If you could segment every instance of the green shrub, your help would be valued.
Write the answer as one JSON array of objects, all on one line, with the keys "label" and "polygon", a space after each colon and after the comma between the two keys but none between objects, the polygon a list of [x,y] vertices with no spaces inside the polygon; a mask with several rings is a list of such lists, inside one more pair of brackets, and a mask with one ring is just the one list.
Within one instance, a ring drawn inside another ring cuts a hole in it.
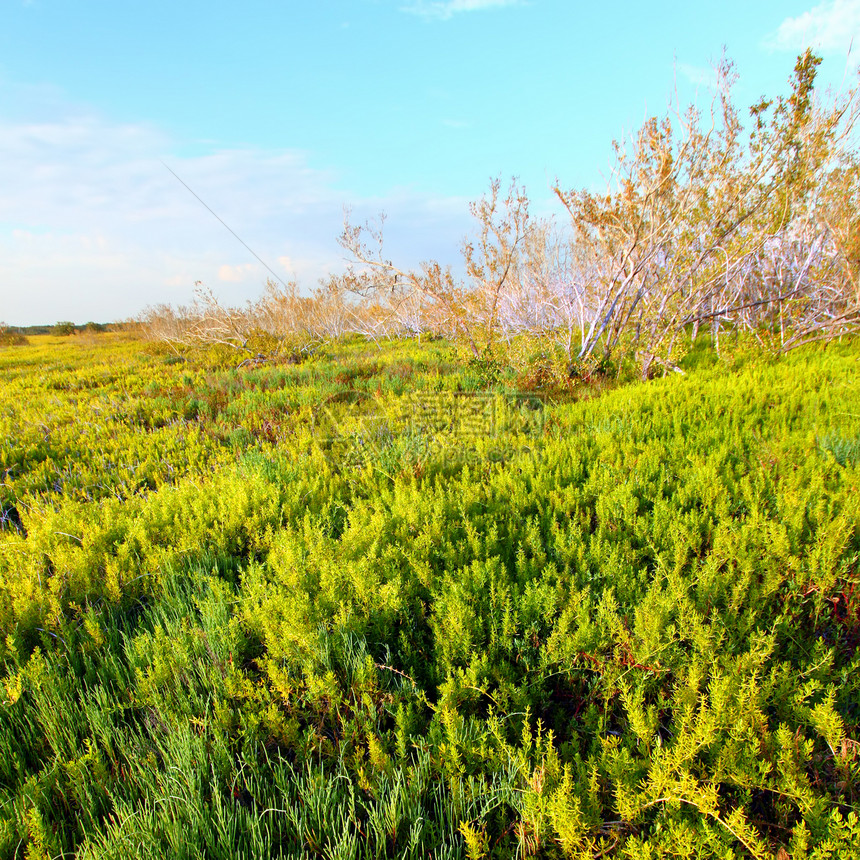
[{"label": "green shrub", "polygon": [[[860,713],[860,496],[856,493],[860,415],[852,379],[859,344],[804,350],[776,363],[749,349],[740,362],[692,362],[686,374],[615,387],[588,401],[457,392],[467,378],[443,345],[387,344],[370,364],[361,344],[344,345],[346,356],[293,366],[203,370],[193,362],[169,364],[132,342],[105,341],[94,351],[56,340],[0,355],[0,460],[3,510],[15,509],[15,526],[0,532],[0,852],[118,858],[133,844],[142,856],[448,856],[773,857],[851,857],[860,836]],[[400,394],[384,386],[401,378],[400,365],[414,368]]]}]

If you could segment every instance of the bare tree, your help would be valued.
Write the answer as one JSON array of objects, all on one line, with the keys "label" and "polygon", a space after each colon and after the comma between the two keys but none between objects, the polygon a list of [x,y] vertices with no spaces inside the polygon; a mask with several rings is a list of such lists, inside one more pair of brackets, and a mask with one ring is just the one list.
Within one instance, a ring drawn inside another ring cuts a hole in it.
[{"label": "bare tree", "polygon": [[706,123],[694,107],[646,122],[628,148],[616,143],[616,169],[605,195],[555,189],[569,214],[577,241],[585,248],[597,276],[590,304],[592,318],[578,350],[580,360],[600,349],[604,356],[636,355],[643,376],[649,376],[655,364],[675,370],[674,353],[687,328],[708,321],[716,334],[722,322],[753,327],[777,317],[791,334],[782,345],[803,341],[811,332],[840,331],[857,315],[844,301],[832,267],[825,264],[835,250],[818,217],[818,197],[830,178],[828,168],[850,132],[856,111],[856,90],[841,102],[821,107],[812,99],[817,59],[808,52],[797,63],[790,97],[752,107],[753,126],[746,138],[729,94],[735,76],[731,64],[723,60],[718,69],[719,88]]},{"label": "bare tree", "polygon": [[250,358],[259,356],[261,334],[273,339],[272,349],[304,349],[354,331],[372,339],[437,333],[463,341],[475,358],[511,356],[526,341],[532,353],[563,357],[570,367],[635,361],[643,377],[679,369],[680,358],[703,326],[709,328],[718,350],[722,329],[752,331],[766,347],[779,351],[860,329],[860,163],[852,144],[860,101],[857,90],[821,101],[814,90],[819,59],[808,51],[797,59],[789,95],[753,104],[746,130],[730,97],[736,72],[725,58],[717,66],[717,89],[706,112],[676,103],[664,118],[650,118],[631,139],[614,144],[615,164],[605,192],[554,189],[568,216],[566,229],[530,217],[528,197],[514,179],[503,194],[499,179],[493,180],[487,194],[471,206],[477,230],[461,247],[466,277],[459,279],[435,260],[407,270],[388,260],[383,243],[384,218],[354,226],[347,211],[339,242],[350,260],[346,273],[325,279],[309,296],[300,295],[296,286],[268,283],[264,297],[242,309],[224,307],[202,284],[190,309],[159,307],[148,312],[149,331],[168,342],[220,344]]}]

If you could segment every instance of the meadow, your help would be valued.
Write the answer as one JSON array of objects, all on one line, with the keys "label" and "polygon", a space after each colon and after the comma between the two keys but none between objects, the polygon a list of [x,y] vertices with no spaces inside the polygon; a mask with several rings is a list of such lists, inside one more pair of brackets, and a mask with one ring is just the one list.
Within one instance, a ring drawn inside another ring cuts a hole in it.
[{"label": "meadow", "polygon": [[717,354],[700,338],[665,378],[621,381],[596,374],[561,388],[541,387],[535,377],[471,358],[443,338],[332,341],[307,358],[238,367],[216,347],[184,355],[121,333],[38,336],[0,350],[0,858],[481,857],[744,858],[842,858],[860,855],[860,399],[857,388],[860,341],[848,337],[777,356],[740,337]]}]

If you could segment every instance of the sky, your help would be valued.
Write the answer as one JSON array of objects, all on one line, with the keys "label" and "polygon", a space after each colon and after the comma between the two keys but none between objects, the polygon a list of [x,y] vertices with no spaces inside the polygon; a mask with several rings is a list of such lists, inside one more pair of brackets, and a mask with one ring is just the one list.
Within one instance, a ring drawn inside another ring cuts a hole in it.
[{"label": "sky", "polygon": [[[386,256],[406,268],[429,258],[456,265],[462,240],[473,229],[468,204],[485,193],[492,178],[517,179],[528,190],[534,212],[563,218],[551,188],[604,188],[609,174],[613,140],[632,134],[650,115],[664,115],[672,100],[708,106],[715,64],[725,50],[737,69],[736,104],[786,92],[796,57],[810,44],[824,58],[819,81],[834,87],[854,85],[860,49],[860,0],[699,0],[634,2],[567,0],[213,0],[0,0],[0,320],[15,325],[122,320],[158,303],[187,304],[200,280],[226,304],[239,305],[261,294],[270,269],[283,281],[296,280],[305,292],[346,263],[337,241],[347,209],[358,223],[385,213]],[[197,196],[253,250],[252,254],[198,201]]]}]

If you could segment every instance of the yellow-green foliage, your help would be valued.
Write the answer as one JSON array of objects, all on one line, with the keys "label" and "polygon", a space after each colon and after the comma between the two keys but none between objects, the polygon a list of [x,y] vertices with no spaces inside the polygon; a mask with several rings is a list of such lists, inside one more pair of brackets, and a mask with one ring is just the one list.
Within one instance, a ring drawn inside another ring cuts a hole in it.
[{"label": "yellow-green foliage", "polygon": [[860,542],[858,345],[836,343],[773,362],[752,351],[673,377],[544,405],[514,396],[506,376],[481,379],[442,343],[371,346],[354,341],[305,364],[220,370],[189,364],[106,334],[84,342],[46,337],[0,355],[3,486],[0,543],[0,697],[0,855],[122,857],[133,844],[142,856],[616,857],[846,857],[857,851],[860,767]]}]

